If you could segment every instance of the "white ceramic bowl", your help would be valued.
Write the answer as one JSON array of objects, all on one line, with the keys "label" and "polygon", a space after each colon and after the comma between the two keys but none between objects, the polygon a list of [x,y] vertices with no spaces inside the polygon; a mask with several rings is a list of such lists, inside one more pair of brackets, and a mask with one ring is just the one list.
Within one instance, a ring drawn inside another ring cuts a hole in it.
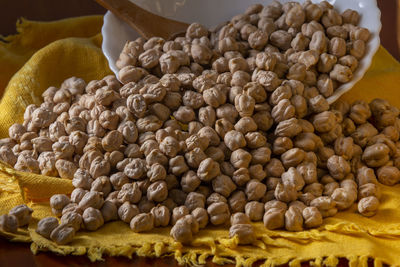
[{"label": "white ceramic bowl", "polygon": [[[149,11],[165,17],[189,23],[198,22],[208,27],[216,25],[224,21],[228,20],[233,16],[244,12],[249,5],[259,3],[266,5],[273,0],[170,0],[131,0],[132,2]],[[332,96],[328,98],[328,102],[332,103],[336,100],[343,94],[351,89],[357,81],[361,79],[371,64],[373,56],[379,47],[380,42],[379,33],[381,28],[380,11],[375,0],[327,0],[340,12],[349,8],[358,11],[361,15],[359,26],[368,28],[371,33],[371,37],[366,46],[366,53],[355,72],[351,81],[339,87]],[[126,41],[136,39],[140,35],[124,22],[108,11],[104,17],[104,23],[102,29],[103,40],[102,49],[112,71],[117,74],[118,70],[115,65],[115,63]],[[290,0],[280,0],[280,2],[287,2]],[[321,0],[313,0],[313,2],[321,2]],[[299,2],[304,2],[304,0],[300,0]]]}]

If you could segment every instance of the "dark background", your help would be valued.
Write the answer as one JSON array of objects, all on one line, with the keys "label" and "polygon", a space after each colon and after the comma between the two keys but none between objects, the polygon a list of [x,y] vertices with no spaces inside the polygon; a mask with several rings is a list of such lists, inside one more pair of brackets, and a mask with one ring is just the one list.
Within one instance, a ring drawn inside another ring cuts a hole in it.
[{"label": "dark background", "polygon": [[[21,17],[33,20],[50,21],[70,17],[105,13],[105,9],[100,6],[92,0],[69,0],[65,1],[55,0],[0,0],[0,35],[4,36],[16,33],[15,28],[16,21]],[[159,266],[177,266],[177,262],[173,258],[169,257],[160,259],[153,259],[134,256],[131,260],[120,257],[107,257],[104,262],[91,263],[86,256],[59,256],[52,253],[46,253],[42,252],[35,256],[31,252],[29,248],[29,244],[11,243],[0,237],[0,266],[35,266],[39,267],[46,266],[58,267],[83,266],[111,266],[115,267],[136,266],[142,267]],[[383,27],[380,35],[382,44],[395,58],[400,59],[400,53],[399,49],[400,37],[399,31],[400,27],[400,19],[398,14],[400,7],[400,0],[377,0],[382,13],[382,21]],[[339,266],[347,266],[347,260],[341,258]],[[217,266],[208,260],[206,266]],[[368,266],[373,266],[373,262],[371,259]],[[309,266],[309,263],[303,263],[302,266]]]}]

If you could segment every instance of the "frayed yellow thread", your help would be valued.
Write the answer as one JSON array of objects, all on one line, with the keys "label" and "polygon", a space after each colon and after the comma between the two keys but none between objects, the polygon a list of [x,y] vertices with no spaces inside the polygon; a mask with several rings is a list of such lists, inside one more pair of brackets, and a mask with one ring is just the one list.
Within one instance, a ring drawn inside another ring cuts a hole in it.
[{"label": "frayed yellow thread", "polygon": [[267,248],[266,244],[259,240],[255,240],[252,244],[254,246],[260,248],[264,250],[268,249]]},{"label": "frayed yellow thread", "polygon": [[375,258],[374,261],[374,267],[382,267],[383,265],[383,263],[381,259],[377,258]]},{"label": "frayed yellow thread", "polygon": [[234,265],[237,267],[243,266],[245,264],[245,260],[242,256],[238,255],[235,257],[236,264]]},{"label": "frayed yellow thread", "polygon": [[290,267],[300,267],[301,265],[301,260],[297,259],[294,259],[290,261],[289,264]]},{"label": "frayed yellow thread", "polygon": [[244,261],[244,262],[243,266],[248,267],[254,266],[253,265],[257,260],[258,259],[254,257],[250,257],[248,258]]},{"label": "frayed yellow thread", "polygon": [[89,258],[92,262],[97,261],[103,261],[104,259],[102,257],[103,253],[103,249],[98,247],[91,247],[93,248],[89,248],[87,252]]},{"label": "frayed yellow thread", "polygon": [[160,242],[157,242],[154,246],[155,256],[158,257],[159,257],[165,253],[165,247],[164,243]]},{"label": "frayed yellow thread", "polygon": [[213,259],[212,257],[212,262],[218,264],[218,265],[229,264],[233,264],[235,263],[234,260],[231,259],[226,257],[222,257],[220,256],[214,255]]},{"label": "frayed yellow thread", "polygon": [[364,255],[362,256],[360,256],[359,259],[359,266],[366,267],[368,267],[368,259],[369,257]]},{"label": "frayed yellow thread", "polygon": [[144,256],[142,257],[150,256],[152,251],[153,251],[152,247],[150,243],[144,243],[136,252],[138,256]]},{"label": "frayed yellow thread", "polygon": [[174,255],[175,261],[176,259],[179,265],[183,265],[184,263],[183,259],[182,258],[182,254],[181,250],[176,250]]},{"label": "frayed yellow thread", "polygon": [[287,257],[283,256],[278,257],[274,258],[272,258],[272,266],[281,265],[285,264],[292,260],[293,258],[294,257],[285,256]]},{"label": "frayed yellow thread", "polygon": [[269,258],[265,260],[263,264],[260,265],[260,267],[271,267],[273,262],[271,258]]},{"label": "frayed yellow thread", "polygon": [[211,254],[206,252],[201,254],[200,254],[198,258],[198,263],[202,265],[207,263],[206,262],[207,259],[210,255]]},{"label": "frayed yellow thread", "polygon": [[186,264],[193,265],[198,265],[197,262],[197,253],[193,251],[190,251],[186,253],[183,257]]},{"label": "frayed yellow thread", "polygon": [[357,267],[359,262],[359,257],[357,256],[348,256],[345,258],[349,261],[348,263],[349,267]]},{"label": "frayed yellow thread", "polygon": [[316,258],[312,261],[310,261],[310,266],[315,267],[321,267],[322,265],[322,261],[323,261],[322,257],[318,257]]},{"label": "frayed yellow thread", "polygon": [[264,231],[269,237],[274,238],[281,237],[294,242],[298,243],[305,244],[309,243],[313,241],[317,241],[322,240],[325,236],[325,234],[320,232],[319,230],[313,229],[313,230],[298,232],[275,231],[265,230]]},{"label": "frayed yellow thread", "polygon": [[391,238],[398,238],[400,235],[400,224],[396,224],[384,227],[386,228],[384,229],[369,229],[365,228],[353,223],[349,223],[343,222],[344,223],[339,223],[332,225],[326,225],[324,226],[324,230],[325,230],[342,234],[355,234],[366,233],[372,236],[378,237]]},{"label": "frayed yellow thread", "polygon": [[114,247],[107,249],[108,252],[110,256],[118,256],[122,255],[127,257],[130,259],[131,259],[133,254],[136,253],[137,248],[127,245],[126,246],[122,246]]},{"label": "frayed yellow thread", "polygon": [[221,239],[220,238],[219,243],[222,245],[228,248],[234,249],[238,246],[239,242],[239,239],[237,235],[234,236],[234,237],[227,239]]},{"label": "frayed yellow thread", "polygon": [[326,260],[323,261],[323,265],[329,267],[334,267],[338,265],[339,261],[340,260],[336,257],[334,256],[330,256],[324,259]]},{"label": "frayed yellow thread", "polygon": [[288,248],[289,246],[283,242],[281,242],[278,240],[273,239],[267,235],[264,235],[259,238],[263,241],[262,242],[267,246],[274,247],[284,248]]},{"label": "frayed yellow thread", "polygon": [[[74,255],[79,256],[87,254],[87,250],[86,247],[80,246],[78,247],[76,247],[71,253],[71,255]],[[104,251],[101,253],[104,254]]]}]

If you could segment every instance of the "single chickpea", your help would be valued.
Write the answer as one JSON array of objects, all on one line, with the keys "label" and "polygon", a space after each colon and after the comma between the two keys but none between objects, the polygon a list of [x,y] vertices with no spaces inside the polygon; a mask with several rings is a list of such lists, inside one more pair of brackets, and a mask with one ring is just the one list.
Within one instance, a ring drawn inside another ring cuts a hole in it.
[{"label": "single chickpea", "polygon": [[217,202],[219,203],[214,203],[208,206],[207,211],[209,215],[210,218],[210,222],[214,225],[220,225],[225,223],[229,221],[230,213],[229,208],[227,204],[223,202]]},{"label": "single chickpea", "polygon": [[377,173],[377,177],[380,183],[381,183],[385,185],[392,185],[397,184],[400,180],[400,172],[398,168],[393,166],[383,166],[378,169],[376,173]]},{"label": "single chickpea", "polygon": [[198,168],[197,172],[197,176],[203,181],[211,181],[212,179],[220,174],[220,168],[218,163],[214,161],[210,158],[207,158],[202,161],[201,162]]},{"label": "single chickpea", "polygon": [[59,245],[64,245],[71,242],[73,239],[75,235],[75,229],[71,226],[62,224],[58,226],[52,231],[51,230],[50,239],[52,240]]},{"label": "single chickpea", "polygon": [[284,227],[285,223],[285,219],[286,207],[282,208],[277,207],[274,207],[267,209],[263,217],[264,226],[268,229],[272,230],[277,229]]},{"label": "single chickpea", "polygon": [[379,200],[374,196],[371,196],[363,198],[358,202],[358,209],[359,213],[363,215],[363,216],[370,217],[375,215],[379,206]]},{"label": "single chickpea", "polygon": [[50,239],[51,232],[60,225],[56,217],[47,217],[42,219],[38,222],[37,227],[35,231],[39,234],[48,239]]},{"label": "single chickpea", "polygon": [[327,162],[327,167],[331,176],[336,179],[340,180],[344,179],[346,175],[350,173],[351,169],[350,164],[344,158],[340,156],[334,155],[329,158]]}]

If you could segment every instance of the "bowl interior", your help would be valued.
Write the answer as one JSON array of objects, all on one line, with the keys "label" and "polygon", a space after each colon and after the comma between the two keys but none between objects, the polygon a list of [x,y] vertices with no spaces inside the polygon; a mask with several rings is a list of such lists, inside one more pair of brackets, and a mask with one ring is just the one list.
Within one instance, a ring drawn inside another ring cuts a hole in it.
[{"label": "bowl interior", "polygon": [[[245,1],[241,0],[204,0],[200,1],[192,0],[131,0],[132,2],[149,11],[165,17],[189,23],[198,22],[208,27],[212,27],[230,19],[233,16],[244,12],[248,6],[256,3],[260,3],[266,5],[273,0],[249,0]],[[340,86],[331,97],[328,98],[328,102],[332,103],[351,88],[357,81],[361,79],[370,65],[373,57],[378,48],[380,43],[379,34],[381,28],[380,15],[380,11],[375,0],[328,0],[340,13],[349,8],[358,11],[361,15],[359,26],[370,29],[371,37],[366,46],[366,54],[359,63],[357,70],[353,74],[353,79],[349,82]],[[136,39],[140,35],[124,22],[108,11],[104,18],[104,23],[102,29],[103,38],[102,49],[109,63],[111,69],[116,75],[118,72],[115,63],[126,41]],[[313,2],[320,2],[323,0],[313,0]],[[279,0],[283,3],[290,0]],[[304,2],[304,0],[300,0],[299,2]]]}]

